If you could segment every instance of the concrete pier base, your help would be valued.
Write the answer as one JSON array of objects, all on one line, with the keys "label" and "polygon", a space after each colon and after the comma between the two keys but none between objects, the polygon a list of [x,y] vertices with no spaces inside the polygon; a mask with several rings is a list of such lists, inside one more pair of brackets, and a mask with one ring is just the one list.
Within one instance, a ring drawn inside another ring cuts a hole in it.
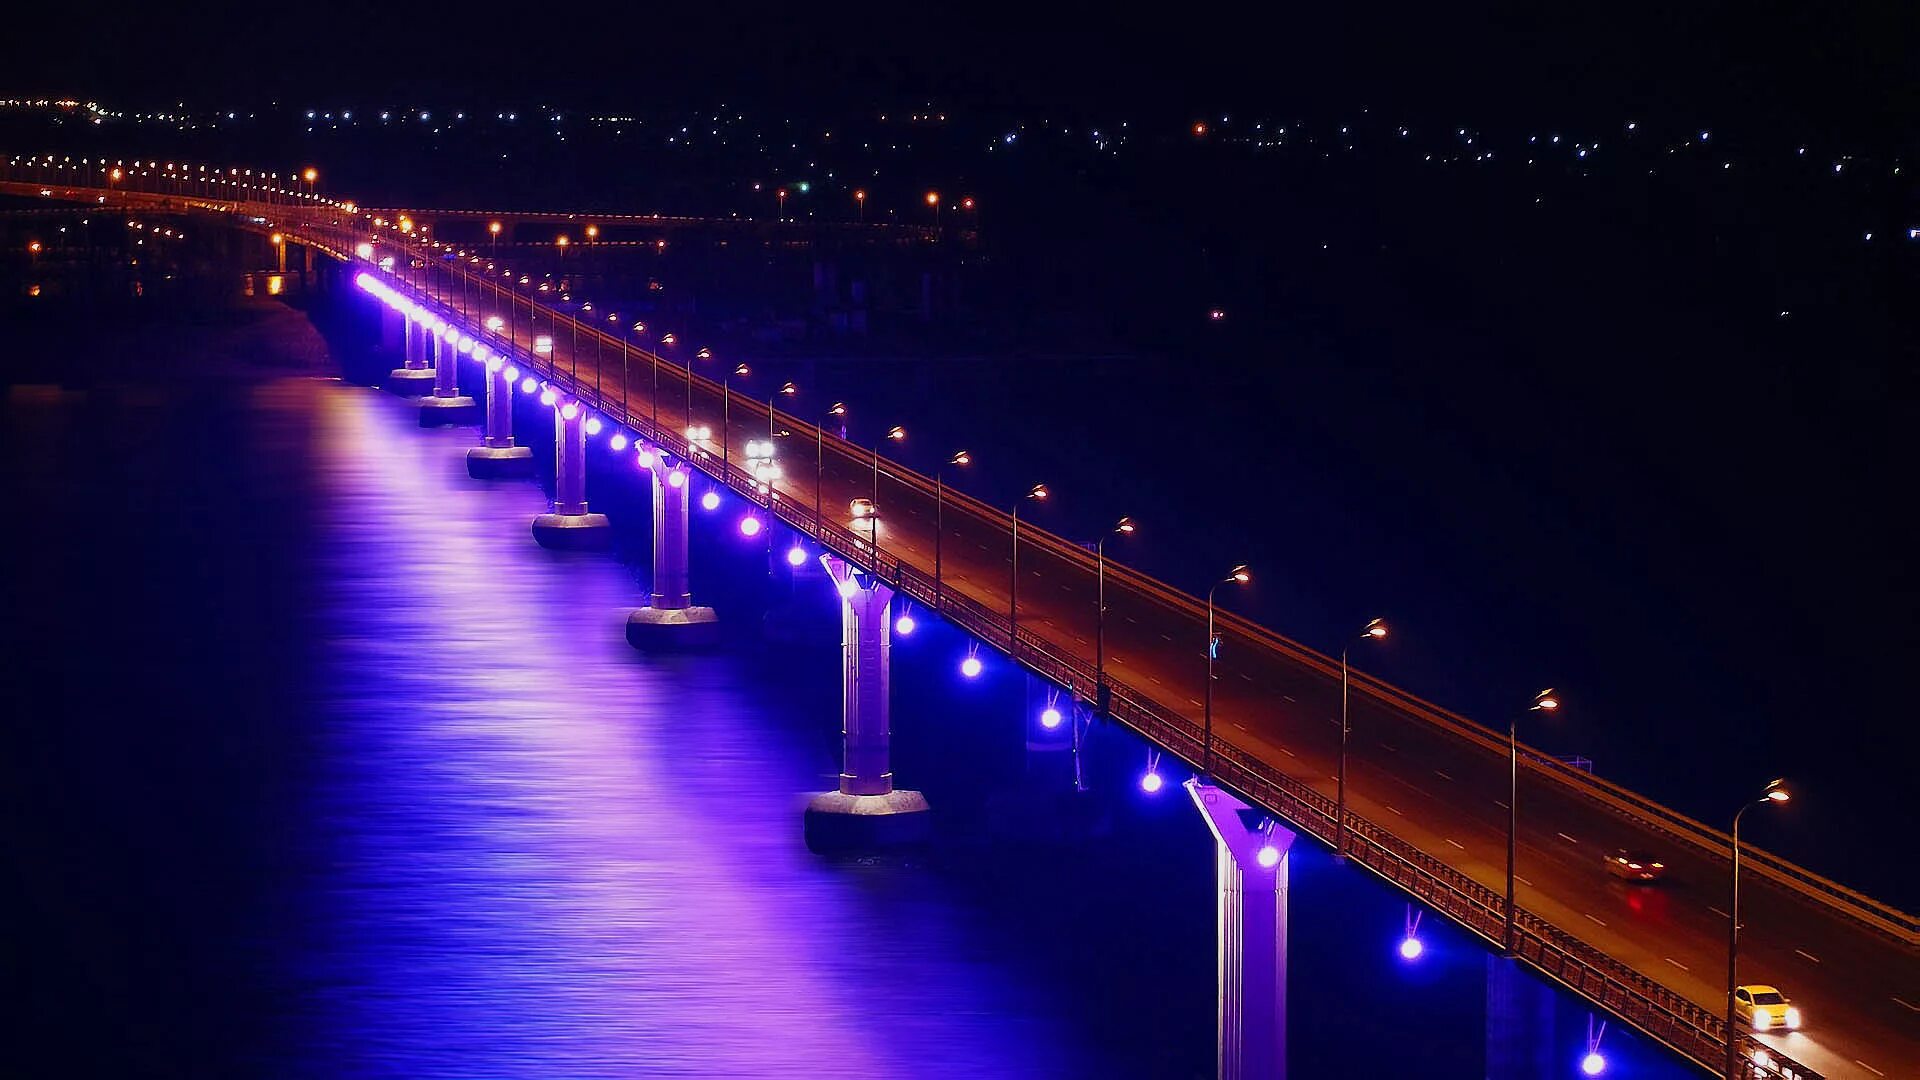
[{"label": "concrete pier base", "polygon": [[419,423],[421,427],[459,426],[475,423],[479,418],[479,409],[476,400],[464,395],[448,396],[429,394],[421,398],[419,404]]},{"label": "concrete pier base", "polygon": [[721,642],[721,629],[716,612],[711,607],[689,606],[681,608],[665,608],[645,607],[633,610],[629,615],[626,632],[627,641],[632,647],[645,651],[666,651],[714,647]]},{"label": "concrete pier base", "polygon": [[838,791],[822,793],[811,798],[803,816],[803,833],[810,851],[825,854],[870,851],[896,851],[925,846],[932,838],[930,807],[921,792],[896,789],[880,795],[853,795]]},{"label": "concrete pier base", "polygon": [[391,370],[386,385],[389,390],[403,396],[415,397],[430,394],[434,384],[434,373],[432,369],[424,367],[419,368],[403,367]]},{"label": "concrete pier base", "polygon": [[528,447],[514,445],[502,447],[484,446],[470,448],[466,455],[468,473],[473,479],[505,479],[530,477],[534,471],[532,450]]},{"label": "concrete pier base", "polygon": [[607,551],[611,545],[610,522],[606,515],[598,513],[565,514],[559,513],[546,513],[535,516],[531,524],[532,535],[541,546],[553,550],[584,551]]}]

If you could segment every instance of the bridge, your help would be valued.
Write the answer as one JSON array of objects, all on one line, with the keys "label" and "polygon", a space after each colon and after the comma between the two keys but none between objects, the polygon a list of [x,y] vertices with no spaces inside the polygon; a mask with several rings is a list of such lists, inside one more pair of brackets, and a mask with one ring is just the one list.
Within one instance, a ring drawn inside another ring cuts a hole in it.
[{"label": "bridge", "polygon": [[[655,504],[652,600],[628,625],[636,646],[695,642],[711,627],[712,611],[695,606],[686,566],[688,478],[696,470],[732,490],[749,509],[742,530],[781,525],[818,545],[846,603],[846,767],[839,791],[817,799],[808,827],[825,841],[850,820],[907,830],[922,804],[894,786],[887,758],[887,654],[891,601],[901,597],[944,618],[1067,692],[1078,707],[1120,722],[1199,774],[1187,787],[1215,833],[1221,870],[1221,1074],[1278,1075],[1284,1058],[1286,845],[1309,836],[1511,957],[1717,1074],[1740,1077],[1864,1077],[1920,1074],[1920,923],[1907,914],[1744,843],[1738,847],[1739,982],[1782,985],[1805,1013],[1803,1030],[1758,1032],[1729,1020],[1729,928],[1736,850],[1728,833],[1540,752],[1302,645],[1222,609],[1215,601],[1238,586],[1236,568],[1222,567],[1214,594],[1195,598],[1019,517],[1047,493],[1037,485],[1019,507],[993,507],[843,437],[834,418],[739,395],[692,344],[557,293],[491,258],[483,243],[463,245],[399,229],[398,214],[235,181],[200,192],[138,191],[53,167],[38,177],[16,163],[0,191],[62,202],[188,215],[319,252],[380,309],[389,346],[402,360],[392,385],[422,398],[423,423],[483,415],[485,433],[468,466],[477,476],[524,468],[529,455],[511,436],[513,397],[534,394],[553,411],[558,450],[555,510],[533,526],[544,544],[585,548],[604,543],[605,519],[587,510],[584,445],[594,432],[651,477]],[[1669,881],[1654,894],[1612,886],[1602,858],[1616,849],[1657,852]],[[462,365],[485,381],[485,406],[460,392]],[[1352,649],[1364,655],[1371,629],[1355,626]],[[1515,718],[1544,704],[1519,699]]]}]

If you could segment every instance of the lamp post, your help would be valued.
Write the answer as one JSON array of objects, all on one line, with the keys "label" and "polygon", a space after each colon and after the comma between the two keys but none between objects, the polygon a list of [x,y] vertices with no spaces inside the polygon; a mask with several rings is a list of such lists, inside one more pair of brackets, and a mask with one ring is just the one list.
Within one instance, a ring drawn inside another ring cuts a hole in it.
[{"label": "lamp post", "polygon": [[1130,535],[1137,529],[1131,518],[1122,516],[1113,528],[1102,534],[1096,545],[1097,581],[1096,670],[1095,702],[1098,710],[1103,716],[1107,713],[1110,696],[1104,672],[1104,627],[1107,608],[1104,590],[1105,569],[1104,558],[1104,542],[1113,535]]},{"label": "lamp post", "polygon": [[[722,453],[722,474],[723,484],[730,482],[729,471],[730,397],[730,377],[748,377],[751,373],[747,364],[741,362],[729,374],[723,374],[722,380],[723,396],[723,420],[720,436],[720,442]],[[702,348],[696,354],[703,359],[711,358],[710,349]]]},{"label": "lamp post", "polygon": [[939,193],[936,191],[928,191],[925,197],[926,204],[933,208],[935,216],[935,229],[937,234],[940,227],[940,212],[941,206]]},{"label": "lamp post", "polygon": [[784,204],[787,194],[785,187],[777,188],[777,222],[784,222]]},{"label": "lamp post", "polygon": [[1247,584],[1250,580],[1250,568],[1243,563],[1234,567],[1225,578],[1218,580],[1211,586],[1207,595],[1207,632],[1206,649],[1207,665],[1203,709],[1203,753],[1202,772],[1211,774],[1213,751],[1212,728],[1214,668],[1217,650],[1217,639],[1215,633],[1215,593],[1222,584]]},{"label": "lamp post", "polygon": [[1777,778],[1766,785],[1760,798],[1746,801],[1734,815],[1732,824],[1731,873],[1725,1027],[1726,1044],[1725,1075],[1731,1080],[1738,1080],[1738,1035],[1735,1010],[1735,994],[1738,984],[1737,963],[1740,899],[1739,881],[1740,871],[1740,821],[1745,812],[1757,805],[1772,803],[1785,803],[1791,799],[1783,778]]},{"label": "lamp post", "polygon": [[[771,467],[777,438],[781,433],[776,429],[775,408],[779,396],[792,397],[798,395],[798,387],[791,380],[782,384],[775,396],[770,397],[768,403],[768,434],[767,453]],[[770,510],[775,500],[774,481],[778,477],[771,474],[771,468],[767,482],[767,504]]]},{"label": "lamp post", "polygon": [[[824,539],[823,495],[824,483],[824,442],[825,420],[821,424],[816,426],[816,503],[815,534],[817,539]],[[825,419],[839,419],[843,421],[847,411],[844,403],[835,401],[828,409]]]},{"label": "lamp post", "polygon": [[[1017,660],[1018,558],[1018,515],[1020,500],[1015,500],[1011,515],[1011,554],[1009,632],[1009,656]],[[1043,501],[1050,495],[1044,484],[1036,484],[1022,497]]]},{"label": "lamp post", "polygon": [[[1342,648],[1341,659],[1341,739],[1337,785],[1336,840],[1336,854],[1344,857],[1346,845],[1347,767],[1350,728],[1348,655],[1352,641]],[[1388,637],[1388,629],[1383,619],[1375,618],[1366,624],[1358,638],[1362,641],[1376,641]]]},{"label": "lamp post", "polygon": [[[943,467],[936,469],[936,523],[935,546],[935,611],[941,611],[943,596],[942,541],[944,528],[943,523],[944,491]],[[945,464],[965,467],[971,463],[970,453],[964,449],[955,453]]]},{"label": "lamp post", "polygon": [[[1517,823],[1517,723],[1519,718],[1517,714],[1510,717],[1509,727],[1510,789],[1508,804],[1509,816],[1507,846],[1503,935],[1503,949],[1509,956],[1515,952],[1515,878]],[[1560,705],[1554,690],[1550,688],[1537,693],[1528,711],[1555,712]]]},{"label": "lamp post", "polygon": [[[872,451],[872,471],[871,510],[868,516],[873,560],[873,572],[876,577],[881,577],[879,503],[878,493],[879,473],[879,447],[877,442]],[[885,438],[895,442],[905,441],[906,433],[904,427],[897,425],[888,429]]]},{"label": "lamp post", "polygon": [[491,240],[491,256],[496,262],[498,255],[498,239],[504,226],[501,221],[492,221],[487,225]]},{"label": "lamp post", "polygon": [[857,189],[854,193],[854,197],[856,201],[860,223],[864,223],[864,205],[866,200],[867,194],[864,189]]}]

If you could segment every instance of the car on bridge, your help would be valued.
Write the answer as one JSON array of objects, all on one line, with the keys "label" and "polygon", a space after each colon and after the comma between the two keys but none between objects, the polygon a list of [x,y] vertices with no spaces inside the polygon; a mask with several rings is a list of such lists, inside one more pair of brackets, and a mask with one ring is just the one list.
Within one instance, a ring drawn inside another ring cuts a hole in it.
[{"label": "car on bridge", "polygon": [[1659,880],[1664,874],[1664,864],[1648,852],[1618,849],[1605,857],[1605,867],[1611,875],[1633,883],[1652,883]]},{"label": "car on bridge", "polygon": [[850,520],[849,527],[859,541],[863,549],[869,547],[880,528],[879,512],[870,498],[861,497],[852,500],[849,507]]},{"label": "car on bridge", "polygon": [[1780,1029],[1790,1031],[1799,1030],[1802,1025],[1802,1013],[1774,986],[1754,984],[1736,987],[1734,998],[1734,1010],[1737,1019],[1748,1024],[1758,1033]]}]

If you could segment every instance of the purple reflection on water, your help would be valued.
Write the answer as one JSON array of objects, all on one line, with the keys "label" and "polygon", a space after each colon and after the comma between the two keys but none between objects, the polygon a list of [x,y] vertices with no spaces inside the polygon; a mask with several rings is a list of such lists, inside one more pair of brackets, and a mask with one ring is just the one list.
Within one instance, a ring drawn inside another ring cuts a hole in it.
[{"label": "purple reflection on water", "polygon": [[407,403],[336,385],[316,395],[322,563],[320,723],[322,830],[337,848],[311,899],[326,930],[301,979],[326,988],[304,1061],[324,1057],[331,1072],[418,1076],[871,1075],[894,1069],[985,1076],[1063,1072],[1043,1004],[995,967],[933,881],[900,866],[842,867],[815,860],[800,844],[797,793],[831,785],[798,765],[810,756],[766,714],[799,710],[833,726],[838,702],[832,671],[784,699],[738,656],[647,660],[624,644],[623,617],[642,595],[625,570],[609,558],[558,558],[531,543],[526,522],[545,502],[534,486],[474,484],[460,460],[470,431],[421,432]]}]

